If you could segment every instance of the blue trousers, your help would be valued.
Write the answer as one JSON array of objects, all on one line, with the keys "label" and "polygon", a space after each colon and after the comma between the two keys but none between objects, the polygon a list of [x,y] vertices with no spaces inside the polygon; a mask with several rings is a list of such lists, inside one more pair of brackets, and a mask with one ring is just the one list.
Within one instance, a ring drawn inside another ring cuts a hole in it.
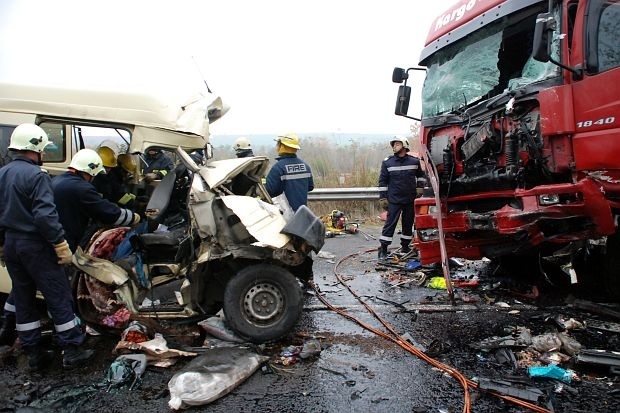
[{"label": "blue trousers", "polygon": [[17,234],[6,233],[4,249],[6,266],[12,281],[13,286],[11,294],[14,302],[16,317],[16,328],[21,342],[24,347],[31,347],[39,344],[41,337],[41,324],[39,312],[36,302],[36,293],[37,289],[44,295],[48,311],[52,319],[58,341],[61,346],[82,344],[85,339],[85,335],[74,312],[74,304],[70,285],[63,267],[56,263],[58,259],[52,246],[46,240],[30,236],[21,237]]},{"label": "blue trousers", "polygon": [[400,240],[402,247],[407,246],[411,243],[414,219],[414,210],[413,203],[403,204],[398,204],[388,203],[387,219],[383,227],[380,242],[382,246],[388,246],[392,243],[392,239],[400,217],[402,216],[402,222],[401,220],[402,230]]}]

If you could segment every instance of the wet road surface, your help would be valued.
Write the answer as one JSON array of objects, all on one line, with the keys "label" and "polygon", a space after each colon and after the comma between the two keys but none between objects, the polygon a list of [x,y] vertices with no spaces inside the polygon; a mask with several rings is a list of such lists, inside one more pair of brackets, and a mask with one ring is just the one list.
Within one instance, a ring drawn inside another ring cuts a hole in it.
[{"label": "wet road surface", "polygon": [[[310,287],[306,291],[304,311],[296,329],[282,341],[258,347],[263,354],[270,356],[270,362],[229,394],[210,404],[189,410],[220,412],[385,412],[463,412],[464,390],[455,378],[325,307]],[[501,336],[512,326],[527,326],[534,335],[549,331],[551,325],[544,319],[557,315],[580,318],[593,316],[563,305],[565,292],[533,301],[512,294],[506,289],[480,290],[457,289],[457,306],[451,306],[444,291],[415,286],[411,283],[393,286],[408,279],[391,269],[376,271],[376,240],[367,240],[359,233],[328,238],[322,252],[334,254],[334,258],[315,258],[314,277],[316,287],[328,302],[374,328],[386,330],[336,278],[333,267],[339,262],[337,272],[345,282],[402,335],[406,333],[417,347],[434,354],[436,359],[460,371],[469,379],[478,377],[501,378],[516,376],[527,379],[525,370],[489,361],[488,354],[470,346],[492,336]],[[141,382],[132,391],[125,388],[109,390],[95,385],[103,382],[105,372],[116,356],[112,352],[118,336],[89,337],[88,346],[98,350],[97,358],[87,367],[67,372],[60,370],[60,354],[52,367],[43,374],[28,374],[25,368],[26,358],[22,355],[4,357],[0,370],[3,384],[0,393],[0,411],[13,411],[28,404],[42,406],[43,411],[169,412],[167,382],[188,360],[184,359],[168,369],[148,368]],[[557,393],[558,383],[554,381],[537,381],[534,385],[545,393],[537,405],[560,412],[615,412],[620,410],[619,380],[608,372],[577,369],[580,380]],[[471,412],[519,412],[528,410],[495,397],[471,390]],[[299,345],[311,338],[319,339],[323,349],[318,356],[288,365],[281,364],[280,352],[288,346]],[[570,334],[586,347],[618,350],[620,341],[616,333],[587,330]],[[196,326],[170,328],[178,333],[169,335],[169,346],[174,347],[175,343],[196,346],[202,343],[204,336]],[[483,279],[493,272],[488,263],[477,262],[468,264],[457,271],[465,275],[478,275]],[[377,237],[381,228],[361,226],[363,230]],[[486,302],[486,298],[507,303],[507,309]]]}]

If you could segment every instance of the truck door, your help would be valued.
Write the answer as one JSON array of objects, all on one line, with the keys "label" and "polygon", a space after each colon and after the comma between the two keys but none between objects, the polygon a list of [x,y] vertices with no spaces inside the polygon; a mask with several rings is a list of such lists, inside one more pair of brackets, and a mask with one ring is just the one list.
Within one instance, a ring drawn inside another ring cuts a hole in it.
[{"label": "truck door", "polygon": [[605,171],[616,179],[620,178],[620,117],[620,43],[617,36],[620,31],[620,0],[592,0],[586,7],[586,12],[583,18],[584,27],[582,35],[575,33],[575,39],[581,42],[585,64],[583,78],[573,84],[573,96],[575,120],[575,134],[573,140],[575,166],[578,171]]}]

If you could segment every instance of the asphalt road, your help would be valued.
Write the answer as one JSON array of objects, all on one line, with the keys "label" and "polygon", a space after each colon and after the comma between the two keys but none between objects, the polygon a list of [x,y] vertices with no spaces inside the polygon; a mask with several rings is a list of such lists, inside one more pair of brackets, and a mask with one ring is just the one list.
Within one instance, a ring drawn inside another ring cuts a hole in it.
[{"label": "asphalt road", "polygon": [[[282,341],[259,347],[258,351],[270,357],[268,363],[227,395],[207,405],[189,410],[220,412],[452,412],[465,411],[465,393],[458,380],[392,342],[364,328],[355,322],[327,308],[312,289],[307,289],[303,314],[295,330]],[[317,289],[329,303],[372,328],[385,332],[385,328],[338,280],[336,274],[401,335],[407,335],[416,346],[470,379],[485,377],[529,380],[524,368],[494,362],[491,353],[471,347],[489,337],[503,335],[514,326],[526,326],[535,335],[550,331],[555,327],[547,320],[558,315],[580,319],[597,317],[565,305],[566,292],[543,293],[538,299],[528,299],[515,294],[527,291],[530,285],[490,277],[494,270],[485,262],[468,263],[457,271],[460,276],[479,276],[482,283],[475,289],[458,288],[456,306],[451,305],[444,291],[414,285],[409,276],[397,273],[393,267],[377,272],[375,251],[378,242],[358,234],[327,238],[323,251],[327,258],[315,257],[314,278]],[[26,358],[22,355],[4,357],[0,370],[4,382],[0,389],[0,411],[12,411],[28,405],[37,405],[44,411],[169,412],[168,380],[188,362],[186,358],[169,368],[148,368],[139,384],[133,389],[123,388],[107,391],[101,384],[108,368],[117,355],[111,354],[118,336],[89,337],[88,345],[98,351],[97,357],[88,367],[68,372],[61,371],[59,359],[43,374],[29,375],[25,368]],[[538,380],[528,384],[543,392],[537,405],[558,412],[615,412],[620,410],[619,383],[617,377],[604,370],[574,366],[579,380],[560,388],[558,381]],[[529,410],[491,395],[470,389],[472,412],[517,412]],[[587,329],[569,334],[586,347],[619,350],[619,334]],[[301,346],[313,338],[321,343],[320,354],[285,366],[282,358],[283,350],[290,346]],[[169,341],[195,346],[201,344],[204,338],[195,326],[170,329],[178,334]],[[361,229],[376,237],[380,231],[379,227],[361,225]]]}]

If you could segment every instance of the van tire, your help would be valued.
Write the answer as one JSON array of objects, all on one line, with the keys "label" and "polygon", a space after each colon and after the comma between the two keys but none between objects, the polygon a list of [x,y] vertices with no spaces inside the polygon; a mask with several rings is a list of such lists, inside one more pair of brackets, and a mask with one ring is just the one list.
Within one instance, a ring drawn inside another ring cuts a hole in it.
[{"label": "van tire", "polygon": [[254,343],[262,343],[278,339],[290,332],[297,322],[301,314],[303,306],[303,297],[301,288],[296,278],[287,269],[269,264],[250,265],[238,272],[228,283],[225,289],[223,309],[229,326],[242,337]]}]

